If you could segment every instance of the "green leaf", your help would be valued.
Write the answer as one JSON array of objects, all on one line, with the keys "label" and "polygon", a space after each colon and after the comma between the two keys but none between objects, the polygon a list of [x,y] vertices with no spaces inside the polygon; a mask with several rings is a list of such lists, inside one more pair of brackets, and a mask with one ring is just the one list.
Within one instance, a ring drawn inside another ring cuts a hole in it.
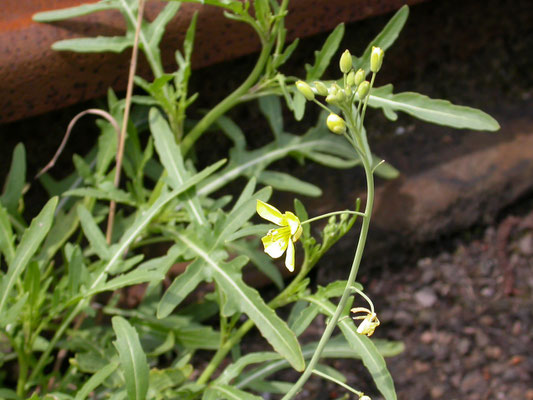
[{"label": "green leaf", "polygon": [[256,290],[243,283],[239,267],[242,261],[240,256],[228,263],[220,263],[215,260],[203,249],[184,235],[178,234],[179,238],[193,251],[205,261],[213,277],[224,293],[228,302],[231,306],[247,314],[254,322],[261,333],[273,347],[279,353],[290,362],[294,369],[302,371],[305,365],[299,344],[294,334],[288,327],[286,323],[277,316],[273,309],[266,305],[263,299]]},{"label": "green leaf", "polygon": [[300,312],[289,325],[289,326],[294,332],[299,337],[307,328],[315,318],[319,311],[318,307],[314,304],[310,304]]},{"label": "green leaf", "polygon": [[285,382],[279,381],[273,381],[271,380],[267,381],[261,380],[257,380],[250,383],[247,387],[257,392],[262,393],[270,393],[283,395],[287,393],[292,387],[294,383]]},{"label": "green leaf", "polygon": [[302,93],[301,94],[298,90],[294,93],[293,102],[292,100],[293,107],[293,111],[295,119],[298,121],[302,120],[303,116],[305,112],[306,100]]},{"label": "green leaf", "polygon": [[395,119],[394,111],[402,111],[419,119],[436,124],[460,129],[462,128],[476,130],[497,131],[500,127],[498,122],[489,115],[480,110],[475,109],[468,107],[455,105],[446,100],[436,99],[432,99],[424,95],[412,92],[404,92],[393,95],[393,86],[390,84],[372,90],[367,103],[372,107],[383,109],[387,117]]},{"label": "green leaf", "polygon": [[278,56],[279,57],[275,59],[274,68],[277,69],[281,66],[289,59],[299,43],[299,38],[296,38],[290,45],[286,47],[282,54]]},{"label": "green leaf", "polygon": [[226,116],[222,116],[217,119],[216,123],[228,137],[229,139],[233,141],[235,147],[240,149],[244,149],[246,145],[246,140],[244,134],[240,128],[236,123]]},{"label": "green leaf", "polygon": [[379,47],[385,51],[392,46],[392,45],[398,37],[405,24],[409,14],[409,9],[407,5],[405,5],[398,10],[383,29],[369,44],[360,58],[354,60],[354,70],[361,68],[368,72],[370,68],[370,58],[373,46]]},{"label": "green leaf", "polygon": [[251,353],[239,358],[237,361],[227,366],[217,379],[215,381],[216,384],[228,384],[234,379],[239,376],[246,367],[252,364],[262,363],[266,361],[271,361],[279,358],[278,354],[271,352],[257,352],[255,353]]},{"label": "green leaf", "polygon": [[114,9],[116,9],[117,5],[115,1],[101,1],[94,4],[84,4],[79,6],[50,11],[42,12],[33,15],[33,20],[37,22],[53,22],[82,16],[96,12]]},{"label": "green leaf", "polygon": [[[160,159],[168,174],[172,187],[177,190],[183,185],[188,175],[187,171],[184,164],[180,148],[176,143],[169,126],[167,122],[156,108],[151,108],[149,116],[150,129],[155,141],[155,146]],[[207,222],[204,215],[198,197],[193,197],[189,192],[183,196],[186,203],[185,205],[192,219],[197,221],[201,225],[205,225]]]},{"label": "green leaf", "polygon": [[146,356],[141,346],[138,334],[134,328],[123,318],[119,316],[112,317],[112,323],[117,339],[114,344],[119,354],[121,371],[122,369],[126,383],[127,392],[129,400],[145,400],[148,388],[149,376],[149,371]]},{"label": "green leaf", "polygon": [[283,122],[280,99],[276,96],[268,96],[264,97],[259,97],[259,106],[261,111],[267,119],[271,128],[275,138],[278,139],[283,131]]},{"label": "green leaf", "polygon": [[262,171],[258,177],[258,181],[266,185],[269,185],[281,191],[288,191],[312,197],[317,197],[322,194],[322,190],[317,186],[299,179],[287,173],[274,171]]},{"label": "green leaf", "polygon": [[186,270],[175,279],[166,291],[158,304],[157,313],[157,318],[164,318],[170,314],[205,278],[205,264],[203,260],[198,259],[187,266]]},{"label": "green leaf", "polygon": [[66,191],[63,195],[68,196],[89,197],[101,200],[115,201],[115,202],[132,206],[136,206],[133,196],[129,193],[114,187],[111,182],[106,182],[109,184],[99,188],[86,187],[84,188],[77,188]]},{"label": "green leaf", "polygon": [[10,169],[5,182],[3,194],[0,198],[1,205],[2,203],[7,210],[7,211],[13,215],[17,214],[18,205],[20,200],[21,199],[26,177],[26,158],[24,144],[18,143],[14,151]]},{"label": "green leaf", "polygon": [[63,246],[65,243],[72,235],[77,230],[79,222],[76,207],[72,207],[67,214],[59,210],[59,206],[55,218],[54,223],[45,239],[38,257],[38,260],[47,264]]},{"label": "green leaf", "polygon": [[177,195],[177,190],[169,193],[162,193],[149,209],[139,214],[131,226],[126,231],[117,245],[113,245],[111,249],[111,255],[105,266],[93,282],[89,289],[91,290],[99,286],[105,279],[110,270],[118,263],[119,263],[125,251],[149,223],[156,214],[172,199]]},{"label": "green leaf", "polygon": [[0,286],[0,316],[2,315],[12,288],[15,283],[22,272],[43,241],[51,226],[53,221],[54,213],[58,201],[58,197],[52,197],[43,208],[37,217],[33,219],[30,226],[24,233],[16,250],[12,263],[10,263],[6,274],[2,279]]},{"label": "green leaf", "polygon": [[151,46],[156,49],[159,44],[164,33],[167,25],[177,13],[180,7],[180,2],[169,2],[148,27],[147,32],[148,39]]},{"label": "green leaf", "polygon": [[306,80],[308,82],[320,79],[327,68],[330,64],[332,58],[336,53],[344,34],[345,29],[344,24],[339,24],[331,33],[326,40],[321,50],[319,51],[315,51],[315,61],[313,67],[306,63]]},{"label": "green leaf", "polygon": [[0,250],[4,255],[7,264],[9,265],[12,261],[15,255],[15,250],[14,243],[15,237],[14,237],[11,224],[9,220],[9,216],[6,209],[0,203]]},{"label": "green leaf", "polygon": [[83,400],[87,398],[98,386],[102,385],[105,380],[116,370],[119,365],[119,362],[112,362],[107,365],[94,374],[89,380],[87,380],[76,394],[75,400]]},{"label": "green leaf", "polygon": [[248,393],[229,385],[220,385],[211,385],[206,391],[206,396],[204,396],[204,400],[208,395],[207,399],[215,399],[238,400],[262,400],[262,397],[258,396]]},{"label": "green leaf", "polygon": [[108,37],[98,36],[93,38],[84,38],[68,39],[55,42],[52,46],[52,49],[59,51],[71,51],[81,53],[108,52],[120,53],[129,47],[133,47],[133,37],[125,36],[120,36]]},{"label": "green leaf", "polygon": [[395,167],[388,163],[373,155],[373,168],[375,168],[375,174],[380,177],[384,179],[396,179],[400,175],[400,171],[398,171]]},{"label": "green leaf", "polygon": [[77,212],[80,219],[81,225],[86,237],[91,245],[92,248],[101,260],[109,260],[111,257],[111,252],[107,243],[105,237],[94,220],[90,212],[86,209],[84,205],[80,203],[77,208]]}]

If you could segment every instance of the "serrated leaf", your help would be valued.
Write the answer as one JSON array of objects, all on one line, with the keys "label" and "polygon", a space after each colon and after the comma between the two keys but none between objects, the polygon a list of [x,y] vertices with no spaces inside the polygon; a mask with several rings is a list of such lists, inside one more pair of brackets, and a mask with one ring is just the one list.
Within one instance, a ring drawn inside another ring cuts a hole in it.
[{"label": "serrated leaf", "polygon": [[378,88],[372,89],[368,102],[370,107],[380,108],[397,111],[402,111],[419,119],[440,125],[461,129],[461,128],[477,130],[497,131],[500,127],[497,121],[489,115],[480,110],[468,107],[455,105],[446,100],[438,99],[432,99],[424,95],[412,92],[404,92],[393,95],[393,86],[390,84]]},{"label": "serrated leaf", "polygon": [[267,96],[259,98],[259,106],[262,113],[266,117],[271,128],[275,138],[278,139],[281,134],[283,130],[283,121],[281,109],[281,104],[279,98],[276,96]]},{"label": "serrated leaf", "polygon": [[37,22],[53,22],[82,16],[96,12],[114,9],[118,8],[117,7],[116,1],[102,1],[92,4],[84,4],[79,6],[56,10],[37,13],[33,15],[33,20]]},{"label": "serrated leaf", "polygon": [[403,5],[389,21],[383,29],[369,44],[360,58],[355,59],[354,66],[355,70],[362,68],[367,72],[370,70],[370,58],[373,46],[379,47],[385,51],[392,46],[399,35],[404,26],[409,14],[409,9],[407,5]]},{"label": "serrated leaf", "polygon": [[20,142],[14,149],[10,169],[7,176],[2,195],[0,199],[1,204],[3,204],[7,211],[13,215],[17,214],[17,211],[20,198],[21,199],[26,177],[26,155],[24,145]]},{"label": "serrated leaf", "polygon": [[2,315],[12,288],[18,278],[30,260],[37,250],[49,231],[53,221],[54,213],[58,201],[58,197],[52,197],[47,203],[36,217],[32,221],[30,225],[25,231],[17,248],[12,262],[9,265],[6,275],[3,276],[0,286],[0,316]]},{"label": "serrated leaf", "polygon": [[[171,185],[177,190],[183,185],[188,176],[188,173],[185,167],[179,146],[175,142],[173,135],[168,124],[161,114],[156,108],[151,108],[149,116],[150,129],[155,141],[156,150],[169,176]],[[199,199],[192,196],[187,192],[183,197],[186,204],[185,205],[192,219],[197,221],[201,225],[205,225],[207,222],[200,205]]]},{"label": "serrated leaf", "polygon": [[238,258],[229,263],[221,263],[217,262],[202,248],[185,236],[178,234],[178,237],[193,251],[204,260],[211,271],[213,277],[224,293],[229,302],[235,307],[246,314],[252,319],[261,333],[273,347],[273,348],[289,361],[293,368],[299,371],[303,370],[305,365],[299,344],[294,334],[288,327],[264,301],[256,290],[246,285],[242,280],[241,273],[235,265],[236,262],[240,263]]},{"label": "serrated leaf", "polygon": [[92,249],[96,252],[100,259],[108,261],[111,257],[111,252],[107,243],[104,235],[94,220],[90,212],[86,209],[84,205],[80,203],[77,208],[77,213],[81,223],[81,225],[86,237],[91,245]]},{"label": "serrated leaf", "polygon": [[105,380],[118,368],[119,364],[118,362],[111,362],[97,372],[87,380],[76,394],[74,400],[83,400],[87,398],[98,386],[102,385]]},{"label": "serrated leaf", "polygon": [[15,253],[14,241],[15,239],[7,210],[0,203],[0,250],[4,255],[5,260],[8,265],[11,263],[14,257]]},{"label": "serrated leaf", "polygon": [[81,53],[110,52],[117,53],[121,53],[127,48],[133,46],[133,37],[121,36],[108,37],[98,36],[93,38],[82,38],[68,39],[55,42],[52,46],[52,49],[59,51],[71,51]]},{"label": "serrated leaf", "polygon": [[343,37],[345,29],[344,24],[339,24],[330,34],[326,40],[320,51],[315,51],[315,61],[313,66],[307,65],[305,66],[306,70],[306,81],[312,81],[320,79],[327,68],[330,64],[332,58],[335,54]]},{"label": "serrated leaf", "polygon": [[117,339],[114,344],[119,354],[120,362],[120,367],[124,374],[128,396],[129,400],[145,400],[148,389],[149,375],[149,371],[146,356],[141,346],[137,331],[122,317],[116,316],[112,318],[112,323]]},{"label": "serrated leaf", "polygon": [[157,16],[149,26],[147,30],[147,35],[149,38],[150,45],[155,48],[157,46],[158,46],[165,31],[167,25],[177,13],[180,7],[180,2],[169,2],[164,8]]},{"label": "serrated leaf", "polygon": [[322,190],[317,186],[299,179],[287,173],[274,171],[262,171],[258,177],[258,181],[266,185],[270,185],[275,189],[282,191],[288,191],[312,197],[317,197],[322,194]]},{"label": "serrated leaf", "polygon": [[[248,393],[229,385],[217,385],[210,385],[206,392],[207,399],[215,399],[238,400],[262,400],[262,397],[258,396]],[[204,395],[204,399],[206,398]]]},{"label": "serrated leaf", "polygon": [[203,260],[198,259],[187,266],[186,270],[177,277],[163,295],[158,305],[157,312],[157,318],[164,318],[170,314],[205,278],[204,272],[205,264]]},{"label": "serrated leaf", "polygon": [[248,366],[252,364],[262,363],[268,361],[280,358],[276,353],[270,352],[257,352],[255,353],[251,353],[239,358],[237,361],[227,366],[217,379],[215,381],[216,384],[229,384],[234,379],[239,376],[244,369]]}]

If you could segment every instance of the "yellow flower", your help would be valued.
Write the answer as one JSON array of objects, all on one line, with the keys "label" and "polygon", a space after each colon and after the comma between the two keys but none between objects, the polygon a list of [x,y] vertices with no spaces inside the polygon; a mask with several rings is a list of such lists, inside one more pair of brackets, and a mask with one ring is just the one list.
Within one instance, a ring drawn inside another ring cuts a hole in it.
[{"label": "yellow flower", "polygon": [[302,229],[300,221],[298,217],[292,213],[287,211],[283,214],[276,208],[258,199],[256,210],[261,217],[281,227],[272,229],[262,239],[264,250],[267,254],[273,258],[280,258],[286,250],[285,265],[289,271],[293,272],[295,264],[295,252],[294,243],[298,240],[302,233]]}]

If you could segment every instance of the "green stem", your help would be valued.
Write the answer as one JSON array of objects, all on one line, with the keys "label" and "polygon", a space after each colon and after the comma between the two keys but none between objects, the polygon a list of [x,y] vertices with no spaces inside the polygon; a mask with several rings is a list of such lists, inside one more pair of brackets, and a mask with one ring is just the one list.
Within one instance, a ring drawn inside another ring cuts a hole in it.
[{"label": "green stem", "polygon": [[323,373],[315,369],[315,370],[311,371],[316,375],[329,380],[344,388],[349,391],[350,391],[360,397],[364,395],[364,393],[360,391],[358,391],[338,380],[331,376]]},{"label": "green stem", "polygon": [[368,162],[367,158],[362,158],[362,160],[365,171],[367,183],[367,200],[365,208],[365,216],[363,220],[358,242],[357,248],[345,289],[334,313],[327,325],[321,338],[314,354],[304,372],[293,386],[281,400],[288,400],[293,398],[310,377],[317,364],[320,359],[322,352],[338,322],[340,316],[346,305],[348,300],[352,293],[351,288],[355,281],[363,254],[369,227],[374,198],[374,183],[371,168]]},{"label": "green stem", "polygon": [[258,60],[254,68],[248,77],[239,87],[205,115],[183,139],[181,146],[184,155],[188,153],[188,152],[194,144],[201,136],[218,118],[224,114],[236,104],[240,101],[241,97],[256,83],[262,72],[270,54],[273,44],[272,40],[267,43],[264,43]]},{"label": "green stem", "polygon": [[313,222],[317,220],[318,220],[330,217],[330,216],[346,214],[356,215],[364,217],[366,217],[366,214],[360,212],[348,210],[343,210],[345,211],[337,211],[328,213],[315,217],[306,220],[302,222],[301,221],[301,225]]}]

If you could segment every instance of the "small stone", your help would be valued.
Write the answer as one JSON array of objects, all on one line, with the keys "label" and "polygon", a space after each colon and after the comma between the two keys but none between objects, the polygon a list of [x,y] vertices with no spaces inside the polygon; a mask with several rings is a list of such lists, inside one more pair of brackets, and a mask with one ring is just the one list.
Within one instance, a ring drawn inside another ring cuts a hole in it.
[{"label": "small stone", "polygon": [[511,334],[514,336],[517,336],[521,334],[522,330],[521,322],[520,321],[516,321],[513,325],[511,330]]},{"label": "small stone", "polygon": [[420,341],[425,344],[427,344],[431,343],[434,339],[434,334],[430,331],[426,331],[422,333],[420,337]]},{"label": "small stone", "polygon": [[521,238],[518,243],[518,248],[521,253],[526,256],[532,255],[533,253],[533,232],[532,234],[531,232]]},{"label": "small stone", "polygon": [[479,387],[482,387],[484,382],[481,374],[480,371],[476,370],[468,373],[462,381],[461,384],[461,390],[464,392],[470,392],[474,390]]},{"label": "small stone", "polygon": [[427,257],[419,259],[417,263],[417,267],[421,268],[425,268],[429,267],[432,263],[432,259],[430,257]]},{"label": "small stone", "polygon": [[526,400],[533,400],[533,389],[528,389],[525,394]]},{"label": "small stone", "polygon": [[445,390],[442,386],[438,385],[437,386],[433,386],[430,391],[431,398],[435,399],[439,399],[440,398],[444,395],[445,391]]},{"label": "small stone", "polygon": [[488,326],[492,326],[494,323],[494,319],[492,316],[488,315],[483,315],[485,316],[480,317],[479,322],[483,325]]},{"label": "small stone", "polygon": [[470,341],[467,339],[465,338],[460,340],[457,346],[457,349],[460,355],[464,355],[469,352],[470,346]]},{"label": "small stone", "polygon": [[480,292],[483,297],[493,297],[494,293],[494,289],[492,287],[488,286],[487,286],[483,288],[482,288]]},{"label": "small stone", "polygon": [[488,358],[495,359],[495,360],[500,358],[502,354],[502,351],[500,347],[496,346],[490,346],[486,348],[485,349],[485,354]]},{"label": "small stone", "polygon": [[433,290],[429,288],[425,288],[420,290],[415,293],[415,299],[419,305],[425,308],[428,308],[433,306],[437,300],[437,297]]}]

